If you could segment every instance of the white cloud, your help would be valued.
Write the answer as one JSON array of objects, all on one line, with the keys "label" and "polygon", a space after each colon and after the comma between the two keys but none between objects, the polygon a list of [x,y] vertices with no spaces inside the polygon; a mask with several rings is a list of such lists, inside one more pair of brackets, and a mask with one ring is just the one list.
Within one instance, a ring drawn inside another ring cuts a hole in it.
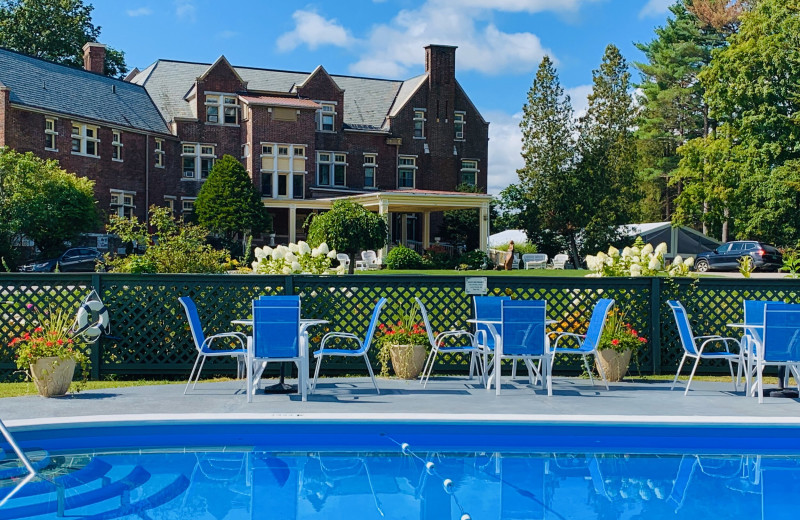
[{"label": "white cloud", "polygon": [[126,13],[128,16],[133,17],[146,16],[152,14],[152,9],[145,7],[139,7],[141,8],[131,9],[127,10]]},{"label": "white cloud", "polygon": [[[532,71],[545,54],[553,55],[552,51],[544,48],[538,36],[530,32],[508,33],[502,31],[492,23],[481,20],[487,9],[468,9],[454,0],[430,0],[417,9],[400,11],[390,23],[374,26],[359,61],[349,66],[353,73],[368,75],[378,75],[375,65],[380,63],[379,70],[395,72],[394,77],[406,75],[409,68],[419,64],[423,46],[438,43],[458,46],[458,70],[476,70],[485,74],[497,74],[511,72],[522,73]],[[506,10],[513,4],[534,4],[545,3],[517,0],[499,0]],[[478,0],[468,0],[477,4]]]},{"label": "white cloud", "polygon": [[191,21],[195,21],[196,17],[196,8],[194,4],[194,0],[175,0],[174,4],[175,6],[175,13],[178,18],[187,20]]},{"label": "white cloud", "polygon": [[510,184],[515,184],[520,182],[516,171],[525,165],[521,155],[521,141],[522,135],[519,126],[522,116],[522,112],[511,115],[504,112],[496,111],[488,111],[482,115],[490,122],[489,131],[488,168],[488,194],[497,195]]},{"label": "white cloud", "polygon": [[642,9],[639,13],[639,18],[654,17],[662,15],[668,12],[668,8],[674,3],[674,0],[648,0],[647,4]]},{"label": "white cloud", "polygon": [[573,12],[578,10],[581,4],[593,2],[599,0],[432,0],[433,3],[456,6],[466,9],[488,9],[509,12],[525,12],[532,13],[548,11],[564,12],[568,11]]},{"label": "white cloud", "polygon": [[334,19],[327,20],[314,11],[296,10],[292,16],[295,22],[295,29],[280,36],[277,41],[279,51],[290,51],[304,44],[312,50],[324,45],[330,45],[342,47],[347,47],[354,43],[354,39],[347,30]]},{"label": "white cloud", "polygon": [[239,35],[240,33],[236,31],[230,30],[223,30],[223,31],[216,33],[216,37],[220,39],[230,39],[235,37]]},{"label": "white cloud", "polygon": [[588,108],[588,96],[591,94],[593,85],[589,84],[590,85],[582,85],[565,89],[565,92],[570,98],[574,113],[574,118],[576,121],[585,115]]}]

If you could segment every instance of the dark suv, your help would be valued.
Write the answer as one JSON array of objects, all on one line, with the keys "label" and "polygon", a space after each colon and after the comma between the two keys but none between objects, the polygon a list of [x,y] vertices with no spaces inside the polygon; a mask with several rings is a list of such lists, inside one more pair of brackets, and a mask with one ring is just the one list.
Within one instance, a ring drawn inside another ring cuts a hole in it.
[{"label": "dark suv", "polygon": [[704,272],[711,270],[736,270],[739,266],[739,258],[749,255],[753,260],[753,264],[756,269],[765,271],[772,270],[778,270],[782,265],[782,256],[775,247],[758,241],[734,241],[724,243],[712,251],[700,253],[696,257],[694,265],[695,271]]},{"label": "dark suv", "polygon": [[95,271],[98,260],[102,261],[104,255],[96,249],[85,247],[69,249],[57,258],[44,260],[24,265],[18,269],[23,272],[49,272],[54,271],[57,265],[60,272],[79,271]]}]

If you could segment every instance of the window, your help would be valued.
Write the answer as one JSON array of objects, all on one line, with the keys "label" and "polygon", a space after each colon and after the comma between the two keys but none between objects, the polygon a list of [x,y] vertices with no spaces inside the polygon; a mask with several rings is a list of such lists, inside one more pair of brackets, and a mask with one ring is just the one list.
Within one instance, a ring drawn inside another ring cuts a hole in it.
[{"label": "window", "polygon": [[113,129],[112,134],[112,160],[117,161],[122,161],[122,151],[121,132]]},{"label": "window", "polygon": [[189,213],[193,212],[194,208],[194,206],[195,198],[183,198],[182,201],[182,212],[185,213]]},{"label": "window", "polygon": [[346,180],[346,155],[341,153],[323,152],[318,152],[317,157],[317,184],[323,186],[345,186]]},{"label": "window", "polygon": [[426,114],[425,110],[421,109],[414,109],[414,138],[423,139],[425,138],[425,128]]},{"label": "window", "polygon": [[334,104],[325,103],[321,103],[321,107],[317,112],[316,116],[317,122],[317,131],[328,131],[332,132],[335,131],[335,117],[336,113]]},{"label": "window", "polygon": [[[238,101],[237,96],[221,94],[206,94],[205,100],[206,114],[206,122],[216,124],[222,123],[225,124],[238,124]],[[222,119],[220,119],[220,113],[222,113]]]},{"label": "window", "polygon": [[52,118],[45,118],[45,149],[55,151],[57,151],[56,142],[56,137],[58,134],[55,130],[56,119]]},{"label": "window", "polygon": [[375,181],[377,164],[377,154],[368,154],[364,153],[364,187],[376,187]]},{"label": "window", "polygon": [[304,181],[306,169],[305,145],[261,143],[261,196],[279,198],[291,198],[300,199],[304,198]]},{"label": "window", "polygon": [[477,184],[478,164],[477,160],[461,160],[461,172],[460,182],[466,184],[474,186]]},{"label": "window", "polygon": [[174,196],[164,196],[165,206],[165,207],[169,209],[170,213],[170,214],[174,214],[176,197]]},{"label": "window", "polygon": [[455,139],[463,140],[465,135],[465,112],[456,112],[454,115],[454,125],[455,133],[454,135]]},{"label": "window", "polygon": [[415,184],[416,157],[410,156],[400,156],[398,159],[398,188],[414,188]]},{"label": "window", "polygon": [[72,125],[72,134],[71,132],[72,141],[71,150],[73,154],[99,157],[98,145],[100,141],[98,138],[98,127],[76,123]]},{"label": "window", "polygon": [[203,145],[195,143],[183,143],[182,148],[183,179],[206,179],[214,164],[215,158],[215,145]]},{"label": "window", "polygon": [[135,192],[131,192],[122,190],[111,190],[111,201],[110,206],[112,214],[116,214],[120,217],[131,218],[134,216],[134,208],[135,210],[134,200]]},{"label": "window", "polygon": [[155,166],[160,168],[164,168],[165,164],[165,160],[164,141],[163,139],[155,138]]}]

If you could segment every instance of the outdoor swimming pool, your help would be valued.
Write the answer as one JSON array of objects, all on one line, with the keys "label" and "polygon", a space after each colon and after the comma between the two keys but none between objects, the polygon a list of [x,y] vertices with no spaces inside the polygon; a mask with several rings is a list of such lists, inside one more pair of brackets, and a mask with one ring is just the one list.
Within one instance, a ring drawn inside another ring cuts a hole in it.
[{"label": "outdoor swimming pool", "polygon": [[[42,469],[41,475],[23,487],[0,511],[0,518],[53,518],[60,514],[79,518],[306,519],[441,519],[687,518],[736,511],[737,516],[764,518],[793,510],[800,485],[800,431],[797,426],[760,427],[754,426],[641,425],[569,423],[497,423],[329,422],[283,421],[131,423],[67,425],[17,429],[14,436]],[[0,501],[14,488],[13,471],[18,465],[7,449],[6,460],[0,467]]]}]

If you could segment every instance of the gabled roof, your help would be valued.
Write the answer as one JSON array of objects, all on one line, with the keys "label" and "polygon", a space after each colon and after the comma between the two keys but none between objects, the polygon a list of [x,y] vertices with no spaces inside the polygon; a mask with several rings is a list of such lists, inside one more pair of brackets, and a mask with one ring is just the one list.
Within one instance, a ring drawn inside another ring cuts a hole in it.
[{"label": "gabled roof", "polygon": [[239,98],[245,103],[252,105],[258,105],[275,106],[316,110],[322,107],[314,101],[304,99],[269,96],[257,96],[239,95]]},{"label": "gabled roof", "polygon": [[407,104],[410,99],[417,91],[428,79],[428,74],[426,73],[419,76],[404,81],[392,106],[388,115],[392,117],[396,116],[403,107]]},{"label": "gabled roof", "polygon": [[313,72],[308,75],[301,83],[297,84],[293,90],[294,92],[298,88],[302,88],[309,81],[318,74],[323,74],[329,78],[340,92],[343,90],[330,75],[325,69],[322,65],[318,65]]},{"label": "gabled roof", "polygon": [[[399,92],[412,88],[412,94],[416,89],[421,77],[410,80],[414,85],[407,85],[402,81],[331,75],[331,79],[345,92],[345,128],[355,128],[361,130],[381,130],[386,123],[390,111],[397,101]],[[188,103],[182,98],[190,90],[196,79],[208,69],[209,64],[184,62],[165,60],[160,60],[139,73],[131,82],[145,87],[166,120],[170,121],[176,117],[190,118],[195,117]],[[248,92],[276,95],[286,95],[292,93],[294,88],[307,80],[314,73],[260,69],[245,67],[233,67],[242,79],[248,83]]]},{"label": "gabled roof", "polygon": [[145,89],[140,86],[94,73],[49,62],[0,48],[0,81],[10,89],[10,102],[16,104],[49,112],[146,131],[168,134],[169,130],[164,120]]}]

